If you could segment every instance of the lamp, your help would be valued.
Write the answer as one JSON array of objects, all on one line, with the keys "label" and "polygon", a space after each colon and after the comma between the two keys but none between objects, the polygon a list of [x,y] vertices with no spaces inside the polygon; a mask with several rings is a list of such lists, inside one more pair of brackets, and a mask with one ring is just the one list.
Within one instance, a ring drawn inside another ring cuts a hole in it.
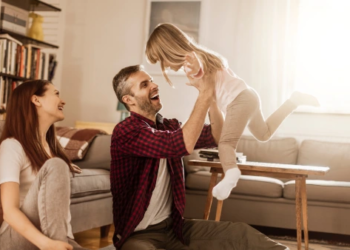
[{"label": "lamp", "polygon": [[123,103],[119,102],[118,101],[117,107],[117,111],[120,111],[121,112],[120,121],[120,122],[127,118],[129,116],[129,112],[126,108]]}]

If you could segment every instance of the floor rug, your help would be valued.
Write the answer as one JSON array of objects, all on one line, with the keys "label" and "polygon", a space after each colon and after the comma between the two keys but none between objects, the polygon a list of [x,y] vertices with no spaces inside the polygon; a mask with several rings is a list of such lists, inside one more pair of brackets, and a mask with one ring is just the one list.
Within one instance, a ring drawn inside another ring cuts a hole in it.
[{"label": "floor rug", "polygon": [[[309,243],[309,250],[350,250],[350,247],[348,246],[343,246],[333,245],[318,243]],[[297,250],[297,242],[295,241],[282,240],[278,239],[273,239],[276,241],[290,248],[290,250]],[[304,249],[304,245],[302,242],[302,249]]]},{"label": "floor rug", "polygon": [[102,248],[99,249],[101,250],[115,250],[115,247],[112,245]]},{"label": "floor rug", "polygon": [[[350,250],[350,247],[342,246],[327,245],[323,244],[310,243],[309,246],[309,250]],[[291,250],[297,250],[297,242],[293,241],[281,240],[277,240],[276,238],[276,242],[277,241],[284,245],[289,247],[290,249]],[[115,250],[114,246],[113,245],[102,248],[99,250]],[[304,249],[304,244],[301,246],[303,246],[302,249]]]}]

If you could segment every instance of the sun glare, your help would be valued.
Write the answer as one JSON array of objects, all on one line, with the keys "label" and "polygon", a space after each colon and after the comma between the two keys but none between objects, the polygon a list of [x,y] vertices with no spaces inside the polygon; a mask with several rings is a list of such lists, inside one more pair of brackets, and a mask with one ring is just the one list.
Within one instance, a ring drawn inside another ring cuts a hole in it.
[{"label": "sun glare", "polygon": [[296,88],[316,95],[324,106],[334,110],[350,112],[350,100],[349,96],[350,90],[350,0],[300,0],[299,24],[297,41]]}]

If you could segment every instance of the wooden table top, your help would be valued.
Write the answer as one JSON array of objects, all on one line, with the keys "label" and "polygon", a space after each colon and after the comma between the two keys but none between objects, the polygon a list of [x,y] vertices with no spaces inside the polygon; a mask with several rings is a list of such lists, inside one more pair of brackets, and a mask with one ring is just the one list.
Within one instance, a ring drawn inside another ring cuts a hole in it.
[{"label": "wooden table top", "polygon": [[[325,175],[329,171],[330,167],[316,166],[296,165],[288,164],[268,163],[258,162],[248,162],[244,163],[236,163],[241,171],[248,172],[255,171],[253,172],[272,173],[290,174],[297,175]],[[222,169],[221,163],[217,162],[201,160],[190,160],[189,165],[197,166],[201,166],[215,168]]]}]

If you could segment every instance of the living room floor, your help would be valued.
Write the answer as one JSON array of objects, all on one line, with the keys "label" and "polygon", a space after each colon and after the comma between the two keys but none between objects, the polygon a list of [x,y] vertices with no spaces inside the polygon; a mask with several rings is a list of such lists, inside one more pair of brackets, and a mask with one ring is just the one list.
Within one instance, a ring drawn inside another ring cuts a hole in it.
[{"label": "living room floor", "polygon": [[113,244],[112,238],[113,236],[114,230],[114,226],[112,225],[110,229],[108,237],[102,238],[100,238],[100,228],[97,228],[82,232],[74,234],[75,239],[77,243],[81,245],[83,247],[93,250],[97,250],[99,249]]},{"label": "living room floor", "polygon": [[[114,230],[114,226],[112,225],[110,229],[109,236],[101,239],[100,236],[100,229],[98,228],[74,234],[75,238],[76,241],[83,247],[93,250],[97,250],[99,249],[113,244],[112,239]],[[310,243],[309,248],[309,250],[350,250],[350,246],[340,246],[320,244],[314,243]],[[297,245],[296,241],[282,240],[277,239],[275,240],[287,246],[292,250],[297,250]]]}]

